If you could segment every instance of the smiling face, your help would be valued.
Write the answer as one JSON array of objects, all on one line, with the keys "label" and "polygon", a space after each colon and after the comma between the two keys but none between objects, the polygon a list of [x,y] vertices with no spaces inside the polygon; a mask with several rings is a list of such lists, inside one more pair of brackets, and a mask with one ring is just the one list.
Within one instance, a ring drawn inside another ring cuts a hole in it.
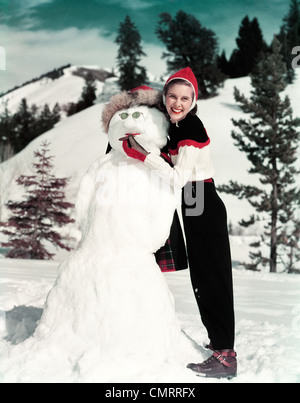
[{"label": "smiling face", "polygon": [[166,97],[165,105],[171,121],[173,123],[177,122],[185,118],[189,112],[191,108],[193,101],[194,93],[192,87],[183,83],[181,84],[175,83],[169,85],[167,90]]},{"label": "smiling face", "polygon": [[130,134],[134,134],[138,143],[148,151],[159,154],[159,150],[167,144],[167,121],[163,113],[155,108],[150,108],[146,106],[136,106],[130,108],[117,111],[112,118],[109,125],[108,136],[109,142],[112,148],[126,155],[123,149],[122,141],[118,140]]}]

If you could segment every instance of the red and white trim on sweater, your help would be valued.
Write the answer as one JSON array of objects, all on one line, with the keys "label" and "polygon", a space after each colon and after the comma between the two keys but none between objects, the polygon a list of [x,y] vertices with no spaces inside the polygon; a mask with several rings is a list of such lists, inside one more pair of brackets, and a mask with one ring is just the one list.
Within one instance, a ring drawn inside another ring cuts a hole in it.
[{"label": "red and white trim on sweater", "polygon": [[186,146],[192,146],[196,148],[202,149],[210,144],[210,140],[208,137],[208,140],[204,143],[200,143],[196,141],[188,139],[184,140],[180,140],[182,141],[178,142],[177,147],[176,149],[169,149],[170,156],[171,155],[177,155],[180,148]]}]

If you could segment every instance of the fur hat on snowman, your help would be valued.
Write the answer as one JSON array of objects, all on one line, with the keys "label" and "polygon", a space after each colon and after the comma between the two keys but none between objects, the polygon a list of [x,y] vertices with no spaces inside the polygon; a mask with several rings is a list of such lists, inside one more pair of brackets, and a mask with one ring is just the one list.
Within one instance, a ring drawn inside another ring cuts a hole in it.
[{"label": "fur hat on snowman", "polygon": [[111,97],[109,103],[105,105],[102,115],[102,122],[104,131],[108,134],[108,140],[112,148],[128,156],[136,158],[143,161],[147,153],[141,154],[130,148],[129,142],[125,141],[131,137],[135,137],[142,150],[159,154],[161,149],[167,144],[167,129],[168,125],[166,117],[160,109],[162,102],[162,96],[161,92],[147,86],[140,86],[129,91],[124,91]]},{"label": "fur hat on snowman", "polygon": [[104,132],[108,133],[110,122],[115,113],[121,110],[128,109],[140,105],[144,105],[150,107],[154,107],[159,108],[158,104],[159,105],[162,101],[162,96],[161,92],[147,86],[143,85],[133,89],[130,91],[124,91],[111,97],[109,103],[105,105],[102,115],[102,120]]}]

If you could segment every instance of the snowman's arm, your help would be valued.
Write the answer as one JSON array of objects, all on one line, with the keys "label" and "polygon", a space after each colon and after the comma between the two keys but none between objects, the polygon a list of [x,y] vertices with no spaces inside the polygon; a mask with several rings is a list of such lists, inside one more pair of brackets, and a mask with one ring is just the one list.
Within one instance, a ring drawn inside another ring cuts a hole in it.
[{"label": "snowman's arm", "polygon": [[82,178],[80,182],[77,194],[75,205],[75,217],[76,221],[81,228],[84,224],[87,215],[90,202],[92,198],[93,193],[95,189],[95,185],[97,178],[99,168],[100,164],[99,159],[92,164]]}]

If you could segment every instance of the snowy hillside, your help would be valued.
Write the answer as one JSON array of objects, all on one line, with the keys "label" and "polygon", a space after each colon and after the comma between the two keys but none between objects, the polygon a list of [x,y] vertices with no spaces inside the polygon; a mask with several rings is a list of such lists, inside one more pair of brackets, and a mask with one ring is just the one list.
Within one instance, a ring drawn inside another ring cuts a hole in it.
[{"label": "snowy hillside", "polygon": [[[30,174],[34,151],[38,149],[43,140],[51,141],[51,153],[54,157],[55,173],[58,176],[71,178],[66,193],[69,201],[74,202],[80,178],[95,159],[104,154],[107,143],[106,135],[102,132],[101,121],[101,112],[103,103],[99,102],[92,107],[68,118],[63,119],[53,129],[36,139],[17,155],[0,165],[0,220],[6,220],[7,214],[5,203],[11,199],[21,199],[23,189],[17,186],[15,181],[20,174]],[[257,183],[257,177],[248,174],[249,164],[245,155],[236,148],[230,134],[233,127],[231,118],[239,119],[242,115],[234,100],[233,91],[235,85],[244,95],[249,95],[250,87],[249,77],[244,78],[227,80],[217,97],[208,100],[198,101],[199,113],[212,141],[213,159],[216,172],[215,179],[217,185],[228,183],[231,179],[244,183],[253,184]],[[23,97],[27,97],[29,104],[35,103],[42,106],[46,101],[51,106],[57,102],[61,105],[70,102],[76,102],[80,96],[84,80],[72,74],[76,67],[71,67],[65,70],[65,74],[57,80],[44,79],[21,88],[7,95],[9,108],[15,109]],[[223,194],[222,198],[227,206],[229,220],[235,229],[240,219],[247,219],[253,211],[246,200],[241,201],[232,196]],[[288,87],[287,93],[290,97],[295,116],[300,114],[300,101],[299,97],[300,81],[299,73],[294,84]],[[105,84],[99,82],[98,95],[98,100],[106,101],[112,94],[118,90],[114,79],[108,79]],[[298,166],[300,169],[300,147],[299,152]],[[251,235],[255,234],[255,229],[251,228]],[[156,83],[158,88],[162,83]],[[300,184],[300,176],[297,183]]]},{"label": "snowy hillside", "polygon": [[22,196],[23,189],[16,184],[15,179],[22,173],[32,174],[32,166],[34,151],[38,149],[43,141],[47,139],[50,143],[50,155],[54,156],[53,164],[55,165],[54,175],[61,177],[70,177],[71,179],[67,191],[68,200],[75,200],[78,184],[83,174],[92,162],[101,155],[105,153],[107,142],[106,136],[101,131],[101,116],[102,104],[95,105],[58,123],[55,128],[34,140],[23,150],[12,158],[0,164],[1,189],[0,194],[2,209],[1,219],[5,219],[3,204],[10,199]]},{"label": "snowy hillside", "polygon": [[[81,76],[74,74],[78,70],[78,66],[73,66],[63,69],[64,75],[54,80],[46,77],[39,80],[21,87],[7,94],[0,99],[0,110],[7,101],[8,110],[12,113],[16,112],[22,98],[26,98],[28,102],[28,106],[34,104],[38,106],[42,106],[47,103],[51,110],[58,101],[60,106],[66,105],[71,102],[77,102],[80,97],[84,84],[84,80]],[[97,80],[96,82],[97,88],[97,95],[102,94],[104,83]]]}]

